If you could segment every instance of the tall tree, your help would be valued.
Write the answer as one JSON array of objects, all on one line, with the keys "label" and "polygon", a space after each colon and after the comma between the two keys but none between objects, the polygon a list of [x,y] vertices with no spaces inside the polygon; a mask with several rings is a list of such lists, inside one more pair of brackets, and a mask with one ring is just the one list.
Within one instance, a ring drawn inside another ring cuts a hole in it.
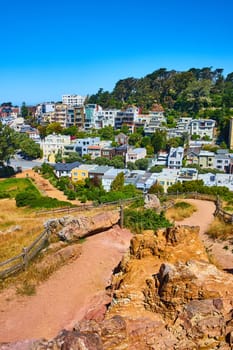
[{"label": "tall tree", "polygon": [[3,125],[0,121],[0,162],[3,163],[8,161],[14,154],[17,147],[15,135],[15,133],[11,128],[7,126],[3,126]]}]

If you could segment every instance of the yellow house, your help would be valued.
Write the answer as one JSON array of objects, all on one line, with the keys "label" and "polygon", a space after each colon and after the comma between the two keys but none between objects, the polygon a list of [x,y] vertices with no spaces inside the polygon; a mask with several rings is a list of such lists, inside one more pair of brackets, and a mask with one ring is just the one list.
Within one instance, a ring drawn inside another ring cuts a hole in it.
[{"label": "yellow house", "polygon": [[73,168],[71,171],[71,178],[73,182],[82,181],[84,181],[89,175],[89,171],[97,167],[97,165],[89,164],[83,164],[78,167]]},{"label": "yellow house", "polygon": [[75,167],[77,168],[72,169],[71,172],[71,178],[73,182],[81,181],[85,180],[88,176],[88,170],[82,169]]}]

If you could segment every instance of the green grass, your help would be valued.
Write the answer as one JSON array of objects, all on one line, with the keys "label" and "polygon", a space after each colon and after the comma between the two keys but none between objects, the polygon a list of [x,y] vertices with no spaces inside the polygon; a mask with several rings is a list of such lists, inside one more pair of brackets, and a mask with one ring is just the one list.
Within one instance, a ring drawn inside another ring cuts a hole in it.
[{"label": "green grass", "polygon": [[30,179],[26,178],[9,178],[11,179],[6,179],[2,181],[0,181],[0,198],[2,193],[7,195],[6,197],[15,198],[18,193],[25,191],[29,191],[33,192],[38,195],[40,195],[39,191]]}]

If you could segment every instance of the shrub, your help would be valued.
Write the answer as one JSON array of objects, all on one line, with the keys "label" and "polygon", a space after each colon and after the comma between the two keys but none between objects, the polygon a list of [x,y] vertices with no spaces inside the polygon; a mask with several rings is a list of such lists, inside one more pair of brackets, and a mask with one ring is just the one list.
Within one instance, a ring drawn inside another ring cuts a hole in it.
[{"label": "shrub", "polygon": [[67,196],[68,200],[75,200],[76,198],[76,193],[74,191],[70,190],[70,192],[69,190]]},{"label": "shrub", "polygon": [[128,228],[129,228],[134,232],[139,233],[145,230],[149,229],[156,230],[159,228],[169,227],[173,225],[165,218],[163,211],[159,214],[157,214],[154,210],[150,209],[142,210],[140,211],[128,209],[124,209],[124,225]]},{"label": "shrub", "polygon": [[16,201],[16,206],[19,207],[29,206],[33,201],[37,200],[39,196],[34,192],[30,191],[25,191],[17,194],[15,199]]}]

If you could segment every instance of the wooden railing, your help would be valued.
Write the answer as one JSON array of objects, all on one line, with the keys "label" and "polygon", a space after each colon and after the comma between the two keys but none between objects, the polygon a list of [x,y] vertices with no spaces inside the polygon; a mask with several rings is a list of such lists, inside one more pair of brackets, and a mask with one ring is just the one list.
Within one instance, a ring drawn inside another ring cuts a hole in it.
[{"label": "wooden railing", "polygon": [[49,234],[50,234],[48,230],[45,230],[32,242],[30,246],[26,247],[23,248],[21,253],[18,255],[12,258],[0,263],[0,278],[5,278],[14,273],[27,268],[29,262],[45,247],[47,243],[49,238]]}]

